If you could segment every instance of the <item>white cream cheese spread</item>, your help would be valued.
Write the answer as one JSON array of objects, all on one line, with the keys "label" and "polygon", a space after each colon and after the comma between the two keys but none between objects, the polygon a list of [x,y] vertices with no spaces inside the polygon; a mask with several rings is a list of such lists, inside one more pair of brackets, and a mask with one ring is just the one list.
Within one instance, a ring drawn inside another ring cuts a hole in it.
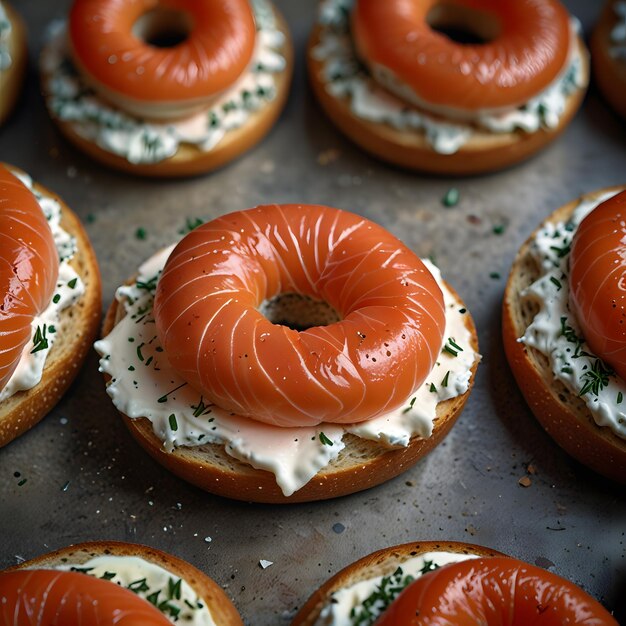
[{"label": "white cream cheese spread", "polygon": [[93,558],[81,564],[65,563],[54,568],[63,571],[76,571],[109,581],[132,591],[158,608],[171,622],[193,626],[216,626],[209,609],[204,602],[187,582],[158,565],[134,556],[121,556],[106,555]]},{"label": "white cream cheese spread", "polygon": [[0,71],[3,71],[11,67],[12,61],[9,51],[9,41],[12,31],[12,27],[5,9],[3,5],[0,1]]},{"label": "white cream cheese spread", "polygon": [[319,617],[314,626],[368,626],[374,623],[376,618],[384,612],[390,602],[412,581],[429,572],[449,564],[476,558],[476,555],[446,552],[428,552],[404,561],[395,571],[386,576],[379,576],[361,581],[332,593],[330,601],[322,610]]},{"label": "white cream cheese spread", "polygon": [[60,226],[61,214],[61,206],[55,198],[43,196],[33,189],[33,181],[29,176],[15,172],[13,173],[33,192],[49,224],[60,259],[58,279],[52,300],[47,308],[32,320],[32,337],[24,349],[17,367],[6,385],[0,392],[0,402],[20,391],[31,389],[40,382],[47,357],[61,329],[60,322],[60,315],[63,310],[72,305],[81,297],[85,290],[84,283],[69,263],[76,252],[76,240]]},{"label": "white cream cheese spread", "polygon": [[445,347],[427,380],[407,401],[405,407],[358,425],[322,424],[316,427],[280,428],[232,414],[212,404],[187,384],[170,366],[156,333],[152,309],[157,280],[173,246],[154,256],[141,266],[135,283],[118,288],[116,297],[127,313],[109,335],[94,345],[101,357],[100,369],[112,377],[107,390],[117,409],[131,418],[147,417],[152,423],[154,432],[169,452],[178,446],[199,446],[207,443],[224,445],[228,454],[256,468],[272,472],[285,497],[293,494],[336,458],[345,446],[342,440],[346,432],[393,447],[407,446],[413,436],[428,437],[432,432],[438,402],[463,394],[469,387],[472,367],[478,357],[470,345],[471,336],[465,325],[466,310],[461,308],[442,282],[438,271],[433,265],[429,267],[443,291],[446,310]]},{"label": "white cream cheese spread", "polygon": [[244,125],[253,113],[263,107],[276,96],[275,74],[286,69],[286,59],[280,54],[285,42],[285,35],[280,31],[271,4],[265,0],[252,0],[257,30],[256,45],[249,68],[230,89],[223,94],[207,109],[182,120],[164,123],[146,122],[111,106],[87,86],[72,63],[68,49],[65,22],[58,22],[51,24],[49,41],[42,54],[41,65],[49,111],[61,121],[68,123],[77,134],[95,143],[101,148],[126,159],[131,163],[157,163],[173,156],[182,144],[188,144],[206,152],[215,148],[229,132]]},{"label": "white cream cheese spread", "polygon": [[599,358],[593,354],[584,340],[578,323],[569,306],[569,253],[575,230],[581,222],[595,207],[617,192],[610,192],[596,199],[581,201],[567,223],[548,223],[540,230],[529,251],[541,270],[540,277],[522,293],[522,301],[531,301],[539,307],[539,311],[519,341],[537,350],[548,357],[555,378],[560,381],[574,394],[584,401],[597,425],[608,428],[619,437],[626,439],[626,382],[621,379]]},{"label": "white cream cheese spread", "polygon": [[626,61],[626,1],[620,1],[613,4],[613,10],[617,18],[617,21],[612,29],[610,37],[611,45],[610,52],[614,58]]},{"label": "white cream cheese spread", "polygon": [[[407,86],[402,84],[387,68],[376,68],[376,81],[363,67],[357,57],[350,33],[350,14],[354,0],[323,0],[318,12],[319,43],[312,51],[313,58],[323,63],[322,76],[329,94],[338,99],[350,99],[350,110],[356,117],[369,121],[387,124],[399,130],[422,131],[433,151],[443,154],[454,154],[478,132],[509,133],[519,130],[530,134],[543,128],[550,129],[556,128],[565,110],[568,97],[576,91],[585,87],[586,83],[580,51],[575,42],[572,46],[569,60],[561,74],[545,90],[516,109],[500,112],[479,112],[468,122],[446,121],[408,103],[415,98]],[[435,111],[447,118],[450,111]],[[400,98],[387,89],[404,95]],[[378,81],[388,88],[383,88]]]}]

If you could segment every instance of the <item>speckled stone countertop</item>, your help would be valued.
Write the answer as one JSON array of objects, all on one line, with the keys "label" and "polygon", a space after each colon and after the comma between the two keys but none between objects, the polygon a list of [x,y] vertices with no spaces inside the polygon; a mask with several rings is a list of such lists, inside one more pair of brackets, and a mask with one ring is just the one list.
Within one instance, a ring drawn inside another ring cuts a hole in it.
[{"label": "speckled stone countertop", "polygon": [[[297,56],[295,81],[287,108],[273,131],[260,146],[217,173],[187,180],[162,182],[137,178],[104,169],[66,144],[48,119],[40,96],[35,66],[46,24],[66,13],[68,2],[19,1],[15,3],[29,26],[32,65],[20,109],[0,132],[0,159],[21,167],[58,194],[84,219],[101,264],[105,307],[110,303],[115,289],[143,259],[175,238],[188,217],[209,217],[266,202],[315,202],[349,209],[385,225],[422,256],[433,255],[448,281],[462,294],[477,323],[483,359],[472,395],[462,416],[444,443],[415,467],[385,485],[338,500],[291,506],[250,505],[214,497],[186,484],[157,465],[132,440],[104,390],[93,352],[76,382],[56,409],[39,425],[0,451],[0,568],[72,542],[105,538],[141,542],[175,553],[212,575],[233,598],[247,623],[262,626],[285,624],[321,582],[344,566],[375,549],[412,540],[458,540],[482,544],[545,567],[577,582],[626,621],[626,501],[624,488],[605,481],[567,457],[543,431],[526,406],[506,363],[500,336],[500,305],[506,277],[516,250],[545,215],[586,191],[626,182],[626,128],[593,89],[574,122],[561,139],[529,162],[501,173],[466,179],[433,178],[395,169],[368,157],[337,133],[313,99],[305,77],[304,46],[314,13],[314,1],[278,2],[292,28]],[[567,3],[589,32],[602,3],[571,0]],[[450,187],[459,188],[460,202],[448,209],[440,202]],[[135,236],[139,227],[146,229],[143,240]],[[529,477],[529,487],[518,484],[522,477]],[[274,562],[263,570],[260,559]]]}]

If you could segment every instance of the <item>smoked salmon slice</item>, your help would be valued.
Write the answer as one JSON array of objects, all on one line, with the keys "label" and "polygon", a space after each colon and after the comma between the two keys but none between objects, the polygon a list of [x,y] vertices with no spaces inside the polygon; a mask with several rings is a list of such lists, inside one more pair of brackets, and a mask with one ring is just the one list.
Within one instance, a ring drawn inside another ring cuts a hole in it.
[{"label": "smoked salmon slice", "polygon": [[[247,0],[132,0],[75,0],[70,14],[69,31],[74,56],[79,65],[104,93],[108,90],[138,101],[157,102],[176,102],[214,96],[231,86],[247,68],[254,50],[256,31],[253,13]],[[159,30],[177,27],[172,23],[181,20],[188,25],[186,36],[176,45],[159,47],[144,40],[137,26],[144,19],[151,20],[151,14]]]},{"label": "smoked salmon slice", "polygon": [[[565,68],[572,38],[569,14],[558,0],[456,0],[446,3],[436,0],[357,0],[352,15],[352,30],[358,54],[372,71],[382,68],[393,73],[396,79],[408,86],[422,104],[451,110],[476,111],[509,108],[520,106],[549,86]],[[490,40],[480,44],[461,44],[434,30],[427,21],[434,9],[445,11],[451,24],[475,21],[479,24],[489,21],[495,23],[495,32]]]},{"label": "smoked salmon slice", "polygon": [[570,273],[569,277],[571,300],[577,320],[582,329],[584,338],[594,353],[611,366],[622,379],[626,381],[626,190],[597,206],[581,223],[574,234],[570,258]]},{"label": "smoked salmon slice", "polygon": [[[219,407],[277,426],[308,426],[323,422],[352,423],[369,419],[400,406],[425,381],[441,351],[445,324],[443,297],[437,282],[418,257],[385,229],[353,213],[316,205],[270,205],[226,215],[201,226],[186,236],[172,252],[157,286],[154,309],[157,331],[171,365],[193,386]],[[258,309],[263,302],[286,292],[301,294],[329,303],[339,314],[340,321],[326,326],[315,326],[299,331],[270,322]]]},{"label": "smoked salmon slice", "polygon": [[53,236],[42,209],[31,191],[5,167],[0,164],[0,390],[4,388],[17,366],[21,356],[32,335],[31,324],[34,318],[48,306],[53,295],[58,275],[59,259]]},{"label": "smoked salmon slice", "polygon": [[171,622],[154,606],[131,591],[111,582],[93,577],[83,573],[48,570],[20,570],[0,574],[0,626],[171,626]]},{"label": "smoked salmon slice", "polygon": [[617,626],[617,621],[594,599],[572,583],[550,572],[515,559],[503,557],[491,557],[469,560],[449,565],[420,577],[406,589],[376,622],[376,626],[562,626],[568,624],[580,626]]}]

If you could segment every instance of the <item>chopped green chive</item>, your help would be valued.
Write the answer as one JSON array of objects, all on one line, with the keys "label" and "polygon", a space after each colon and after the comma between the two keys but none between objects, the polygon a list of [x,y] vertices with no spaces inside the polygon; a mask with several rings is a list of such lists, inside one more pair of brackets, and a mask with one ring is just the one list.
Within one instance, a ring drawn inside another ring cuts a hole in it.
[{"label": "chopped green chive", "polygon": [[433,393],[437,393],[437,389],[435,385],[432,383],[431,382],[429,389],[430,392]]},{"label": "chopped green chive", "polygon": [[145,240],[147,237],[147,232],[145,228],[141,227],[140,227],[136,229],[135,233],[135,237],[139,240]]},{"label": "chopped green chive", "polygon": [[334,445],[332,440],[327,437],[324,432],[320,432],[319,434],[319,438],[321,442],[323,445],[332,446]]},{"label": "chopped green chive", "polygon": [[491,272],[489,275],[490,278],[494,280],[498,280],[501,278],[501,274],[498,272]]},{"label": "chopped green chive", "polygon": [[458,351],[463,351],[463,348],[458,345],[453,339],[454,338],[449,338],[448,341],[453,348]]},{"label": "chopped green chive", "polygon": [[127,588],[132,591],[136,593],[147,591],[149,590],[149,586],[147,584],[147,580],[145,577],[137,580],[130,583]]},{"label": "chopped green chive", "polygon": [[77,282],[77,278],[73,278],[75,279],[69,280],[67,284],[69,288],[74,289],[76,286]]},{"label": "chopped green chive", "polygon": [[182,580],[178,579],[175,583],[171,577],[168,581],[168,596],[169,600],[174,599],[181,600],[181,586]]},{"label": "chopped green chive", "polygon": [[194,230],[206,221],[197,217],[193,218],[187,217],[186,219],[185,226],[178,231],[179,235],[184,235]]},{"label": "chopped green chive", "polygon": [[136,351],[138,357],[140,361],[144,362],[144,358],[141,351],[142,347],[146,344],[143,342],[141,344],[137,346]]},{"label": "chopped green chive", "polygon": [[183,383],[177,387],[166,394],[158,398],[157,402],[160,403],[164,403],[166,402],[169,395],[170,395],[181,388],[187,385],[187,383]]},{"label": "chopped green chive", "polygon": [[442,380],[441,384],[443,387],[447,387],[449,381],[449,377],[450,371],[447,371],[447,372]]},{"label": "chopped green chive", "polygon": [[430,560],[426,560],[425,559],[424,564],[420,570],[420,573],[423,575],[435,570],[439,568],[440,567],[433,562],[435,561]]},{"label": "chopped green chive", "polygon": [[460,193],[457,187],[451,187],[442,198],[442,202],[443,206],[450,208],[455,206],[458,204],[460,197]]},{"label": "chopped green chive", "polygon": [[550,249],[556,252],[558,258],[562,258],[566,256],[571,250],[571,244],[567,244],[566,246],[560,247],[554,246],[550,246]]},{"label": "chopped green chive", "polygon": [[562,287],[562,285],[560,281],[556,278],[552,276],[551,278],[550,276],[550,281],[556,286],[559,291]]},{"label": "chopped green chive", "polygon": [[416,397],[413,397],[410,401],[409,406],[405,408],[402,412],[404,414],[408,413],[413,407],[416,401]]},{"label": "chopped green chive", "polygon": [[190,405],[193,410],[193,417],[199,417],[206,413],[210,413],[209,407],[213,406],[211,402],[207,405],[203,402],[203,398],[201,395],[198,405]]},{"label": "chopped green chive", "polygon": [[57,304],[60,300],[61,298],[60,294],[55,294],[52,299],[53,303]]},{"label": "chopped green chive", "polygon": [[493,234],[497,235],[501,235],[505,232],[506,226],[503,224],[496,224],[498,225],[494,225],[492,230]]},{"label": "chopped green chive", "polygon": [[150,291],[156,289],[156,284],[159,276],[155,276],[146,281],[136,281],[136,288]]},{"label": "chopped green chive", "polygon": [[442,351],[447,353],[454,357],[458,357],[459,352],[463,351],[463,348],[458,345],[452,338],[448,338],[447,342],[443,347]]},{"label": "chopped green chive", "polygon": [[178,429],[178,425],[177,420],[175,414],[171,413],[169,417],[169,424],[172,431],[177,431]]},{"label": "chopped green chive", "polygon": [[593,364],[591,369],[584,372],[582,378],[586,381],[578,396],[582,396],[590,392],[597,397],[599,392],[608,385],[610,376],[614,374],[613,370],[612,370],[605,365],[601,359],[597,358]]},{"label": "chopped green chive", "polygon": [[623,396],[622,392],[618,392],[616,404],[621,404],[623,400]]},{"label": "chopped green chive", "polygon": [[32,354],[48,348],[49,346],[48,341],[46,335],[46,324],[44,324],[43,329],[38,325],[33,339],[33,344],[34,346],[30,353]]}]

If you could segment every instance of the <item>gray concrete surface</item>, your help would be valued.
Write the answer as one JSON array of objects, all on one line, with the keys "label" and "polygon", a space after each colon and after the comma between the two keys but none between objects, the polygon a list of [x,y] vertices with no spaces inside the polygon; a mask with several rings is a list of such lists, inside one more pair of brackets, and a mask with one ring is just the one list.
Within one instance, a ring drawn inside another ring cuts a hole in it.
[{"label": "gray concrete surface", "polygon": [[[232,596],[248,625],[283,624],[327,576],[372,550],[409,540],[459,540],[482,544],[541,565],[570,578],[625,617],[626,565],[626,506],[624,489],[596,476],[566,456],[543,431],[525,405],[505,361],[500,336],[500,303],[506,277],[516,249],[547,213],[587,190],[626,182],[626,128],[593,90],[564,138],[530,161],[502,173],[467,179],[432,178],[394,169],[365,155],[337,133],[315,103],[306,82],[303,54],[315,2],[278,1],[293,30],[297,53],[296,75],[290,100],[277,126],[260,146],[219,172],[188,180],[162,182],[139,179],[104,169],[68,145],[49,122],[39,94],[35,63],[46,23],[65,14],[68,2],[16,1],[29,26],[32,64],[20,110],[0,132],[0,159],[21,167],[62,196],[86,222],[102,267],[105,307],[110,303],[115,289],[145,257],[172,240],[188,216],[209,217],[266,202],[317,202],[349,209],[382,223],[420,254],[433,255],[451,284],[463,295],[476,321],[484,357],[466,410],[446,441],[421,463],[393,481],[372,490],[333,501],[282,507],[251,505],[210,496],[182,482],[153,462],[131,439],[106,394],[92,353],[75,384],[59,405],[40,425],[0,451],[0,568],[72,542],[105,538],[141,542],[181,555],[214,577]],[[602,3],[572,0],[568,3],[589,31]],[[462,194],[458,206],[446,210],[440,200],[452,185]],[[537,470],[528,489],[517,484],[529,463]],[[318,162],[320,153],[338,150],[338,159],[325,167]],[[135,237],[138,226],[147,229],[145,241]],[[262,570],[259,559],[271,560],[274,565]],[[500,224],[506,228],[500,236],[492,231]]]}]

